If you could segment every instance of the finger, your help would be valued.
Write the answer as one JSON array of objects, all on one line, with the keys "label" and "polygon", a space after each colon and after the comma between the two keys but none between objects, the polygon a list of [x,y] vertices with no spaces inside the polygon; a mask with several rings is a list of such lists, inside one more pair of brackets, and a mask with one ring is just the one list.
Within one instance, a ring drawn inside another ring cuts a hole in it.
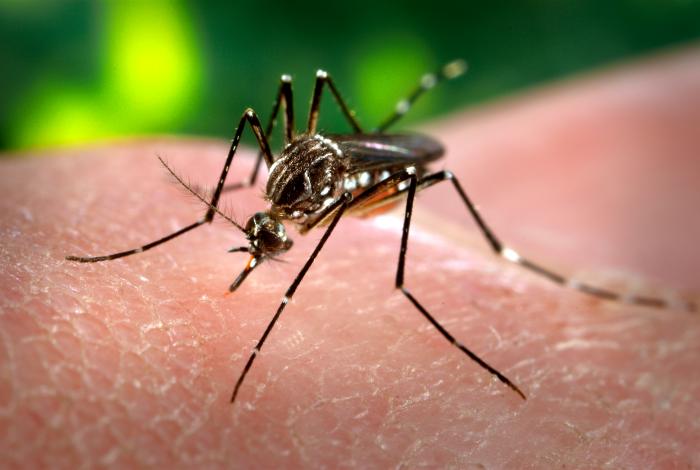
[{"label": "finger", "polygon": [[[252,373],[240,408],[226,408],[232,382],[314,240],[296,237],[289,265],[272,265],[257,271],[234,296],[220,296],[246,260],[223,252],[240,241],[224,224],[200,229],[143,255],[106,264],[74,265],[61,261],[66,253],[120,250],[157,237],[200,216],[201,206],[185,203],[177,188],[167,185],[156,162],[142,157],[157,152],[194,181],[215,180],[226,146],[183,141],[159,141],[86,151],[76,158],[6,162],[2,202],[12,230],[4,232],[3,249],[6,257],[3,331],[9,367],[6,373],[11,430],[5,437],[16,461],[31,455],[40,462],[66,458],[72,461],[167,464],[177,461],[269,466],[353,460],[366,465],[394,464],[404,457],[416,462],[505,462],[499,450],[526,434],[537,440],[508,463],[535,462],[566,451],[572,461],[603,462],[619,455],[619,442],[623,439],[631,455],[652,445],[660,459],[671,458],[671,442],[660,440],[669,426],[695,415],[691,398],[699,384],[687,373],[697,355],[698,323],[691,317],[610,306],[549,285],[418,225],[412,231],[406,282],[455,336],[492,362],[523,388],[530,399],[523,405],[510,391],[452,349],[392,288],[400,225],[385,217],[367,222],[344,220],[313,267]],[[229,197],[240,219],[263,205],[255,191]],[[48,450],[37,456],[23,437],[35,433]],[[673,442],[694,442],[692,431],[680,431]],[[605,438],[597,439],[597,430],[606,430]]]}]

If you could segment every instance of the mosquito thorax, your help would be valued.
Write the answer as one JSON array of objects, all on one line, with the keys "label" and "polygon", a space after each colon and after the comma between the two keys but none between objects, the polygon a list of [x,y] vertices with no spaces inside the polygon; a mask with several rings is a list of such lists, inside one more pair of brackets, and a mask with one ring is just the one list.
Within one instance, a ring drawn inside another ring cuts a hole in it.
[{"label": "mosquito thorax", "polygon": [[342,152],[339,147],[333,140],[317,134],[313,135],[304,134],[299,136],[286,147],[270,168],[266,191],[266,196],[272,205],[275,212],[288,219],[298,219],[316,212],[339,198],[343,191],[342,183],[346,167]]},{"label": "mosquito thorax", "polygon": [[257,212],[247,222],[245,227],[246,235],[250,244],[250,253],[257,256],[272,255],[278,255],[288,250],[292,245],[292,240],[288,238],[284,224],[278,219],[266,212]]}]

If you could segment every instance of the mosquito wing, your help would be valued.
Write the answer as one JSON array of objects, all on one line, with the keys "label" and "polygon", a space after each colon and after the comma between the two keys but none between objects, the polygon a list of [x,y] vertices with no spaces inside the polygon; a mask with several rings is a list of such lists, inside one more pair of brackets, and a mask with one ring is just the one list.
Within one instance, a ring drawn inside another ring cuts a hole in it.
[{"label": "mosquito wing", "polygon": [[371,171],[415,165],[421,166],[440,158],[444,152],[442,145],[432,138],[418,134],[378,134],[350,134],[328,135],[329,139],[333,140],[339,147],[348,160],[351,172]]}]

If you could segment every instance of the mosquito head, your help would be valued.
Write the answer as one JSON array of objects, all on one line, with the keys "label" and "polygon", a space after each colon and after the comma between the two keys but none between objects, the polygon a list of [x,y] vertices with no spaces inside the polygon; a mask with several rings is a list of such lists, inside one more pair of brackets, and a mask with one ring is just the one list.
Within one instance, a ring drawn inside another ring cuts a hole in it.
[{"label": "mosquito head", "polygon": [[253,270],[256,267],[266,258],[273,258],[287,251],[293,244],[292,240],[288,238],[285,227],[280,220],[265,212],[258,212],[251,217],[247,222],[244,229],[250,245],[246,246],[232,248],[229,252],[246,252],[250,254],[250,258],[244,269],[229,287],[229,291],[232,292],[236,290]]},{"label": "mosquito head", "polygon": [[288,238],[285,227],[281,221],[268,213],[264,212],[258,212],[251,217],[247,222],[245,226],[246,235],[249,241],[249,246],[248,250],[250,254],[256,257],[275,256],[286,252],[292,245],[292,240]]}]

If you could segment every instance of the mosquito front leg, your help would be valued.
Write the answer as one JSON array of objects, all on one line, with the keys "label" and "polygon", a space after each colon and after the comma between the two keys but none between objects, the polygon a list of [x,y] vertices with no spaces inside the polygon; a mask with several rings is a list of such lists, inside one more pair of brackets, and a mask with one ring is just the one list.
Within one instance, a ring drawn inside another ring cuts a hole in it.
[{"label": "mosquito front leg", "polygon": [[467,64],[462,60],[455,60],[445,65],[439,70],[433,73],[424,74],[418,86],[405,98],[400,100],[397,104],[393,113],[382,122],[373,132],[382,133],[399,120],[408,112],[419,97],[442,81],[452,79],[460,76],[467,70]]},{"label": "mosquito front leg", "polygon": [[214,208],[218,207],[218,203],[234,156],[239,144],[244,128],[245,122],[249,123],[257,139],[259,147],[267,166],[271,166],[273,159],[269,144],[265,135],[258,117],[254,110],[247,108],[244,112],[240,120],[230,147],[229,152],[215,191],[212,197],[211,206],[204,217],[210,222],[216,212]]},{"label": "mosquito front leg", "polygon": [[307,131],[308,134],[315,134],[318,121],[320,106],[320,102],[324,85],[328,85],[333,95],[343,114],[353,129],[354,132],[359,134],[363,132],[353,113],[349,108],[341,96],[332,79],[324,70],[317,70],[316,79],[309,113]]},{"label": "mosquito front leg", "polygon": [[137,248],[115,253],[113,254],[90,257],[83,257],[70,255],[65,258],[66,260],[87,263],[106,261],[115,259],[143,252],[177,237],[205,223],[206,219],[201,219],[183,228],[164,237]]},{"label": "mosquito front leg", "polygon": [[[295,126],[293,102],[292,83],[291,75],[282,75],[278,92],[273,107],[270,118],[265,129],[264,134],[269,143],[273,131],[280,108],[284,107],[285,114],[284,129],[284,140],[286,145],[293,140],[295,133]],[[248,180],[234,183],[224,186],[223,191],[230,191],[253,186],[256,182],[265,152],[261,149],[258,153],[253,170]]]},{"label": "mosquito front leg", "polygon": [[231,397],[231,404],[235,401],[241,386],[254,361],[264,344],[268,336],[285,308],[293,296],[304,277],[333,231],[348,205],[352,199],[351,193],[345,193],[339,200],[329,207],[330,212],[336,211],[330,224],[326,230],[312,253],[286,292],[275,314],[256,345],[237,381]]},{"label": "mosquito front leg", "polygon": [[214,216],[217,212],[218,204],[223,187],[234,156],[237,148],[246,122],[250,124],[257,138],[261,151],[270,166],[272,159],[270,149],[260,124],[258,117],[252,109],[247,109],[241,118],[228,153],[227,159],[218,182],[217,187],[208,205],[207,211],[201,219],[166,236],[137,248],[106,255],[91,257],[67,256],[66,260],[87,263],[112,260],[143,252],[175,238],[213,220]]}]

